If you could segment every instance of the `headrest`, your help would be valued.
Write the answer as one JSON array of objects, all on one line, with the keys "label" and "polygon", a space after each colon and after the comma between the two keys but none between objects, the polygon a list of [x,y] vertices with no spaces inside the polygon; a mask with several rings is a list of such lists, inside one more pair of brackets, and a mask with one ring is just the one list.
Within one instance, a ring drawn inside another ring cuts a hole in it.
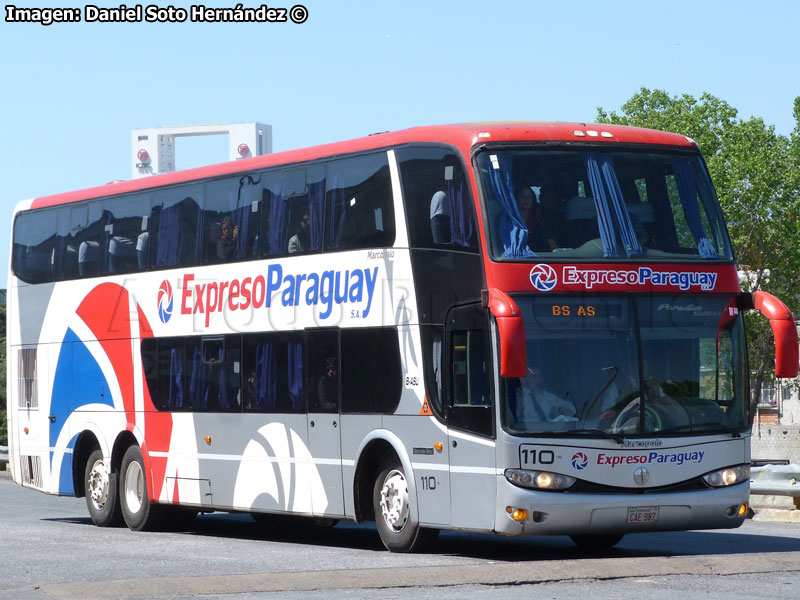
[{"label": "headrest", "polygon": [[594,219],[597,215],[593,198],[587,197],[576,196],[571,198],[567,202],[565,216],[566,220]]},{"label": "headrest", "polygon": [[627,209],[630,215],[635,216],[641,223],[651,223],[655,221],[652,203],[646,202],[635,204],[631,204],[627,205]]}]

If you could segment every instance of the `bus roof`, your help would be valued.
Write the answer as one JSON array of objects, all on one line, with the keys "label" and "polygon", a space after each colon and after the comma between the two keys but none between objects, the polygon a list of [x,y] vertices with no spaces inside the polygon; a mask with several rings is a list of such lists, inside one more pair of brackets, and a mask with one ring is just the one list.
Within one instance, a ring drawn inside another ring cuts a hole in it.
[{"label": "bus roof", "polygon": [[691,147],[695,144],[683,135],[616,125],[558,122],[507,122],[503,121],[417,127],[391,132],[385,132],[351,140],[280,152],[239,160],[167,173],[139,179],[109,183],[101,186],[36,198],[31,202],[31,208],[41,208],[101,197],[141,191],[169,185],[251,171],[286,164],[299,163],[331,156],[412,143],[443,143],[455,146],[467,153],[472,146],[479,143],[529,141],[628,143]]}]

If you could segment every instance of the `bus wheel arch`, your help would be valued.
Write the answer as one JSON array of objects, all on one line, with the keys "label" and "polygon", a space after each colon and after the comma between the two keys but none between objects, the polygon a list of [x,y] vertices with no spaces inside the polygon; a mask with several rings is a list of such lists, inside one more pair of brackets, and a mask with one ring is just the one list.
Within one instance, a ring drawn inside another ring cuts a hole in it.
[{"label": "bus wheel arch", "polygon": [[86,468],[90,455],[96,450],[100,450],[101,447],[97,437],[91,430],[85,430],[80,433],[73,450],[73,467],[72,471],[74,496],[79,498],[86,496],[86,483],[85,476]]},{"label": "bus wheel arch", "polygon": [[139,445],[138,441],[133,433],[127,430],[120,432],[120,433],[114,442],[111,455],[112,459],[111,463],[113,469],[120,473],[123,457],[130,446],[137,446]]},{"label": "bus wheel arch", "polygon": [[361,449],[354,476],[353,487],[354,509],[356,522],[375,520],[373,505],[373,489],[374,483],[379,473],[380,461],[384,455],[391,453],[397,457],[397,453],[391,443],[381,437],[370,441]]}]

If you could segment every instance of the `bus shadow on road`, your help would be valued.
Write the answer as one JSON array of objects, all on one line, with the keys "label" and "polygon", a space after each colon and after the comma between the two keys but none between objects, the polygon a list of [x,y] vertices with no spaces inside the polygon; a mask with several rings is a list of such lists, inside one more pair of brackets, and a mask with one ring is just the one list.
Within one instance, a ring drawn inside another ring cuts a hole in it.
[{"label": "bus shadow on road", "polygon": [[[733,532],[714,530],[627,534],[616,547],[591,551],[576,547],[567,536],[539,536],[506,538],[488,534],[442,531],[437,540],[426,552],[438,555],[510,562],[550,560],[639,557],[651,557],[752,554],[763,553],[800,552],[800,537],[781,536],[740,530]],[[321,525],[308,518],[277,516],[256,523],[248,514],[213,513],[200,516],[187,527],[165,529],[177,535],[202,536],[292,544],[299,544],[385,552],[373,523],[356,524],[345,520],[333,526]],[[43,518],[47,521],[78,525],[93,525],[89,517]]]}]

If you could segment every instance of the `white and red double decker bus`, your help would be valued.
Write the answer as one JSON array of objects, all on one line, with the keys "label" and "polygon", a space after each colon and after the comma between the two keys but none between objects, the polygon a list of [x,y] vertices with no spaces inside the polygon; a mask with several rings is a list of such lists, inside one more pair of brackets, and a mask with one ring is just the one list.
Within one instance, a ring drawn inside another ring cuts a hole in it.
[{"label": "white and red double decker bus", "polygon": [[695,142],[681,135],[614,126],[555,123],[490,123],[414,128],[21,202],[15,211],[8,297],[8,397],[10,464],[15,482],[51,494],[82,496],[96,525],[147,529],[204,511],[250,512],[257,521],[288,514],[326,520],[374,520],[387,549],[415,551],[443,528],[512,535],[570,535],[576,543],[608,547],[630,532],[739,527],[748,504],[751,420],[743,311],[756,308],[768,317],[776,337],[776,375],[795,376],[798,370],[797,332],[789,309],[769,293],[742,294],[730,244],[715,192]]}]

